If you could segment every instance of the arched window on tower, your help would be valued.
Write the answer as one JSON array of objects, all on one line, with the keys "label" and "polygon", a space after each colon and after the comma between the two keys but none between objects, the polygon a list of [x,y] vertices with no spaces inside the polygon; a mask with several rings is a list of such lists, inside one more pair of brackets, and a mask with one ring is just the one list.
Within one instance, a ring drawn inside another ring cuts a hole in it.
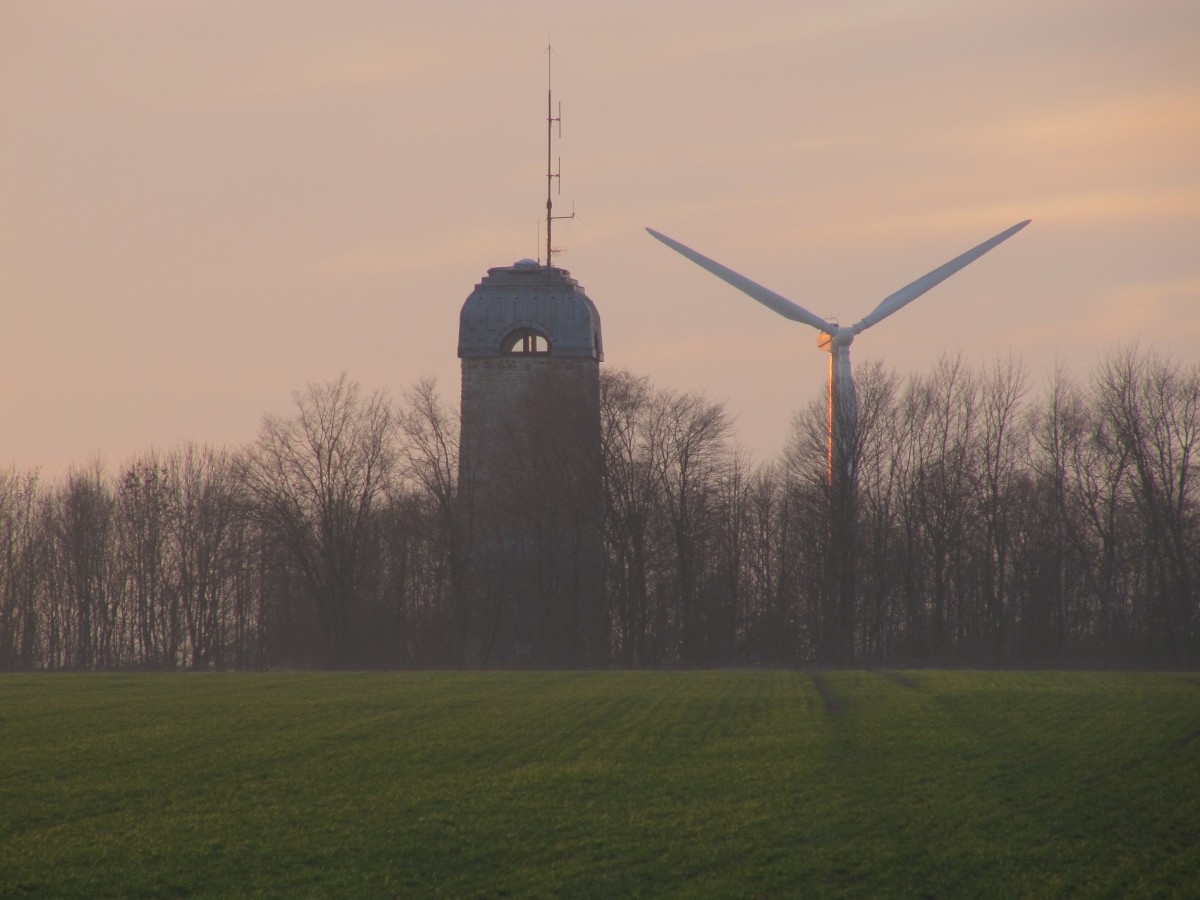
[{"label": "arched window on tower", "polygon": [[550,351],[549,342],[545,335],[534,329],[524,328],[510,333],[503,341],[501,347],[504,353],[514,355],[549,355]]}]

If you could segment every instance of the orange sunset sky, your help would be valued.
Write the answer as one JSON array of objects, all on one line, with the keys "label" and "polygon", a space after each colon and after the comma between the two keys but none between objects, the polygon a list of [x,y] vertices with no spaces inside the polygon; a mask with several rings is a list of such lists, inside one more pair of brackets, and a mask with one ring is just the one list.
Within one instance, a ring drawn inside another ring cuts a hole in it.
[{"label": "orange sunset sky", "polygon": [[186,441],[233,446],[253,441],[263,413],[287,413],[294,389],[347,372],[365,388],[401,392],[428,374],[457,402],[457,312],[487,268],[539,255],[545,198],[546,43],[554,44],[554,96],[563,103],[562,186],[555,210],[577,216],[555,226],[556,264],[572,271],[602,312],[607,365],[650,376],[659,387],[702,391],[729,404],[739,440],[763,460],[782,449],[792,413],[822,395],[828,364],[810,328],[780,318],[650,239],[644,225],[663,231],[822,315],[853,323],[891,291],[1021,219],[1033,225],[854,342],[855,365],[877,358],[902,374],[928,371],[946,352],[982,366],[1011,352],[1025,359],[1034,395],[1058,361],[1083,379],[1110,348],[1136,339],[1189,365],[1200,361],[1200,3],[1050,0],[859,2],[659,2],[267,2],[263,0],[0,0],[0,466],[56,474],[100,456],[111,470],[137,453]]}]

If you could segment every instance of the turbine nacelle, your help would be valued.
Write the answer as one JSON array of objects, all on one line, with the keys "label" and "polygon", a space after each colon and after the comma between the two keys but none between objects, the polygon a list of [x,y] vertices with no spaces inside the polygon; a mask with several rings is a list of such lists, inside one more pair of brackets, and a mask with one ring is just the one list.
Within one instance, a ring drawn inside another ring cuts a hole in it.
[{"label": "turbine nacelle", "polygon": [[828,331],[819,332],[817,338],[817,348],[832,353],[838,350],[849,347],[859,332],[855,327],[848,327],[834,326]]}]

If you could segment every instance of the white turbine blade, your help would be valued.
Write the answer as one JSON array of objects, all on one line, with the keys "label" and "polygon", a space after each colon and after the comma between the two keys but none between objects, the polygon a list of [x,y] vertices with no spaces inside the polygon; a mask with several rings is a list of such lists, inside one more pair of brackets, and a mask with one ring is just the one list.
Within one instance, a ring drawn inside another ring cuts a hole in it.
[{"label": "white turbine blade", "polygon": [[982,243],[885,298],[874,310],[853,326],[855,333],[863,331],[900,309],[1025,227],[1032,220],[1025,220]]},{"label": "white turbine blade", "polygon": [[805,323],[821,331],[832,334],[837,328],[828,322],[791,301],[676,241],[650,228],[645,228],[651,235],[690,260],[784,317],[788,319]]}]

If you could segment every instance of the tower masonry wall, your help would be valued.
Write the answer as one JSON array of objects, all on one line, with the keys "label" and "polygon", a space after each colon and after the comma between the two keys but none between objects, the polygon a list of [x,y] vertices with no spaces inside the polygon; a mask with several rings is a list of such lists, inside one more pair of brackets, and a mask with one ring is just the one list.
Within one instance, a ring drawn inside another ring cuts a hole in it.
[{"label": "tower masonry wall", "polygon": [[477,508],[483,513],[496,501],[499,488],[506,480],[512,464],[510,454],[528,421],[529,405],[536,406],[538,393],[553,390],[556,396],[545,398],[552,414],[566,395],[573,415],[595,429],[598,439],[599,429],[599,365],[596,359],[510,356],[490,358],[463,358],[462,363],[461,413],[463,466],[471,475]]},{"label": "tower masonry wall", "polygon": [[[458,353],[462,364],[459,496],[465,543],[470,548],[463,586],[470,619],[466,659],[478,665],[589,665],[604,660],[606,644],[603,632],[602,470],[600,456],[599,364],[603,356],[599,313],[567,271],[523,260],[508,268],[491,268],[462,306]],[[514,342],[514,336],[539,335],[538,344]]]}]

